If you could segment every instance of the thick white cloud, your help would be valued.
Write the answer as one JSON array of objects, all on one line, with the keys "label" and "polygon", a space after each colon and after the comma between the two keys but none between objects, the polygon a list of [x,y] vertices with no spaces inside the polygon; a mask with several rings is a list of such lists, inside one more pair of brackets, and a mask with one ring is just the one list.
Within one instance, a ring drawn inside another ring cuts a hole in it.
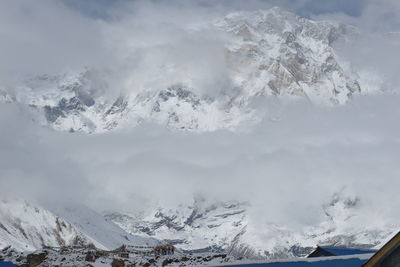
[{"label": "thick white cloud", "polygon": [[101,35],[100,22],[84,17],[72,11],[64,6],[61,2],[44,0],[45,1],[25,1],[18,0],[14,1],[0,1],[0,8],[0,56],[1,60],[0,65],[0,78],[5,79],[12,75],[19,75],[29,73],[55,73],[80,67],[87,64],[101,64],[107,56],[107,51],[103,45],[103,38]]},{"label": "thick white cloud", "polygon": [[[162,87],[165,83],[192,76],[194,87],[213,91],[215,87],[229,86],[224,63],[223,44],[227,36],[205,29],[188,32],[186,27],[210,21],[231,11],[267,8],[277,5],[295,12],[312,16],[318,19],[334,19],[355,25],[370,32],[397,31],[399,24],[398,12],[399,6],[396,0],[353,2],[345,4],[342,0],[332,1],[301,0],[295,1],[256,0],[248,1],[181,1],[123,1],[106,2],[87,1],[87,5],[79,1],[14,1],[0,1],[0,59],[0,73],[1,85],[13,77],[28,73],[32,74],[57,73],[86,66],[112,70],[115,77],[111,87],[133,90],[142,87]],[[393,59],[393,55],[386,52],[388,47],[379,42],[379,36],[361,40],[354,50],[350,50],[346,55],[355,54],[351,61],[368,58],[366,54],[379,56],[368,59],[370,64],[379,60],[385,65],[396,66],[397,60]],[[358,16],[344,15],[353,9]],[[375,51],[385,51],[385,55],[381,56]],[[370,65],[363,60],[358,65]],[[364,42],[377,44],[365,46]],[[95,16],[103,12],[104,16]]]},{"label": "thick white cloud", "polygon": [[352,16],[341,13],[332,13],[313,16],[314,19],[336,21],[355,26],[359,34],[353,37],[351,41],[337,45],[337,52],[343,59],[351,63],[352,68],[357,71],[360,75],[361,86],[367,91],[371,87],[375,86],[387,91],[398,91],[400,82],[400,78],[397,71],[400,58],[400,23],[400,2],[396,0],[384,0],[380,1],[374,0],[367,0],[359,16]]},{"label": "thick white cloud", "polygon": [[[357,16],[346,15],[342,12],[330,12],[330,14],[334,19],[343,21],[343,22],[355,25],[356,26],[369,32],[381,33],[385,32],[400,31],[400,16],[398,15],[400,10],[400,2],[396,0],[366,0],[362,9],[360,9],[361,13]],[[316,14],[323,17],[328,14]]]},{"label": "thick white cloud", "polygon": [[286,106],[279,115],[281,119],[278,123],[265,118],[258,126],[245,132],[232,133],[223,131],[203,134],[192,134],[171,132],[161,127],[152,125],[143,126],[128,132],[93,135],[61,133],[38,127],[9,106],[2,106],[0,153],[1,189],[12,195],[66,199],[78,199],[98,209],[118,209],[136,211],[145,207],[146,203],[157,201],[167,207],[190,201],[194,193],[203,194],[211,198],[227,200],[232,199],[249,201],[258,212],[259,219],[275,222],[305,225],[317,222],[322,214],[321,207],[335,193],[344,188],[361,199],[367,214],[384,213],[388,221],[399,219],[394,211],[399,209],[398,202],[394,201],[398,193],[400,169],[398,162],[400,155],[400,129],[397,122],[400,117],[397,96],[371,96],[358,98],[348,105],[330,108],[316,107],[300,102]]}]

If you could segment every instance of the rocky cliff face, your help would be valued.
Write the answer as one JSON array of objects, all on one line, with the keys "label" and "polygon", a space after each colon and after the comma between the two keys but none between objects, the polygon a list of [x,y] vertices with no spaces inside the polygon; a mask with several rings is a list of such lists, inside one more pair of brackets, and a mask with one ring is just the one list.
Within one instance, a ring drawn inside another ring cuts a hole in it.
[{"label": "rocky cliff face", "polygon": [[240,87],[247,93],[248,97],[254,97],[262,95],[286,95],[306,97],[314,102],[337,103],[344,103],[355,93],[360,92],[361,89],[353,73],[346,73],[340,65],[332,45],[337,41],[345,39],[355,34],[354,29],[345,25],[325,22],[318,22],[305,19],[277,8],[264,11],[233,13],[218,21],[216,25],[237,37],[236,42],[229,44],[227,51],[227,59],[234,73],[234,77]]},{"label": "rocky cliff face", "polygon": [[[24,80],[18,88],[3,88],[0,92],[0,101],[17,103],[29,107],[38,114],[37,120],[58,130],[94,133],[120,128],[133,127],[143,122],[155,122],[174,129],[194,131],[212,131],[220,129],[233,129],[244,122],[257,121],[261,112],[253,107],[252,103],[267,96],[282,96],[307,98],[314,103],[333,104],[344,104],[349,98],[363,90],[358,83],[356,74],[344,69],[338,59],[332,44],[339,40],[345,40],[356,32],[352,27],[333,23],[312,21],[277,8],[263,11],[234,13],[213,22],[206,22],[196,28],[209,28],[226,36],[223,50],[224,66],[228,85],[203,92],[190,82],[193,77],[188,76],[180,82],[172,81],[170,85],[162,88],[137,89],[133,81],[128,89],[114,88],[110,74],[119,71],[110,66],[110,70],[101,70],[89,68],[55,76],[43,75]],[[167,75],[168,69],[180,67],[179,66],[158,66],[161,76]],[[121,92],[115,96],[108,92]]]}]

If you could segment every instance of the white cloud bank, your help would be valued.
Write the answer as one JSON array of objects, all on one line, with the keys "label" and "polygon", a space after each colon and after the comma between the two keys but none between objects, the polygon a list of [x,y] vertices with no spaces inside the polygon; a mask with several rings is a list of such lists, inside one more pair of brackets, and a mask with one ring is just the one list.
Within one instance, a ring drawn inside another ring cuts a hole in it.
[{"label": "white cloud bank", "polygon": [[322,215],[321,207],[334,193],[344,189],[361,199],[365,214],[390,222],[400,219],[395,211],[399,209],[398,195],[400,168],[398,161],[400,157],[399,96],[369,96],[356,99],[348,105],[331,108],[316,107],[300,102],[285,107],[279,115],[281,120],[277,122],[266,119],[252,130],[234,133],[222,131],[203,134],[174,133],[150,124],[127,132],[96,135],[74,134],[55,132],[35,125],[10,106],[2,105],[0,125],[2,132],[0,144],[0,185],[2,192],[11,196],[38,197],[79,200],[100,210],[107,209],[138,211],[152,201],[158,201],[167,207],[190,201],[194,193],[203,194],[212,198],[224,200],[231,199],[249,201],[258,212],[259,219],[280,223],[309,224],[317,222]]}]

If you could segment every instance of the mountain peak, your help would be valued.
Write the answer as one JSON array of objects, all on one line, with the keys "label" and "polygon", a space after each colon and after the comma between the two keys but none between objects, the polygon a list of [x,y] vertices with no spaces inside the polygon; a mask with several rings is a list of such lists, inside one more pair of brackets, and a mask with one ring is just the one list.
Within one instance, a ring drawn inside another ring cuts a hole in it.
[{"label": "mountain peak", "polygon": [[[347,26],[321,21],[313,21],[278,8],[266,10],[238,12],[227,15],[210,25],[223,36],[228,35],[222,49],[217,51],[223,53],[225,82],[205,81],[205,84],[213,84],[213,88],[202,92],[192,84],[187,85],[187,80],[194,80],[190,73],[176,74],[186,78],[180,82],[173,81],[169,84],[157,87],[137,89],[127,88],[122,95],[115,96],[106,92],[119,91],[116,87],[124,82],[113,83],[112,73],[117,73],[118,69],[103,70],[84,68],[80,71],[55,76],[43,75],[29,80],[12,95],[6,92],[0,91],[0,100],[28,105],[39,116],[37,120],[58,130],[98,133],[118,128],[133,127],[143,122],[153,122],[164,125],[169,128],[187,131],[214,131],[220,129],[237,129],[239,125],[258,122],[264,111],[253,108],[252,102],[268,97],[304,98],[313,103],[326,105],[344,104],[355,94],[359,93],[363,90],[358,82],[356,73],[349,71],[340,62],[332,45],[336,40],[347,37]],[[161,80],[167,80],[170,74],[166,74],[162,63],[158,76],[167,75]],[[140,75],[141,68],[132,70],[128,75]]]}]

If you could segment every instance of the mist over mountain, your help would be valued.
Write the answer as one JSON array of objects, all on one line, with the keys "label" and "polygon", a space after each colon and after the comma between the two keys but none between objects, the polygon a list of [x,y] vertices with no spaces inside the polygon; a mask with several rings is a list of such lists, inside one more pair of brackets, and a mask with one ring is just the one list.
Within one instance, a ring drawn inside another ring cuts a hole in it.
[{"label": "mist over mountain", "polygon": [[[325,104],[330,105],[346,103],[353,95],[380,89],[380,84],[365,85],[365,89],[361,87],[364,78],[348,67],[346,61],[341,62],[333,46],[338,42],[349,42],[357,36],[357,30],[350,26],[322,21],[316,22],[302,18],[278,8],[274,8],[265,11],[245,12],[236,12],[219,19],[186,25],[178,35],[178,40],[173,39],[166,42],[162,39],[156,47],[139,45],[140,56],[133,58],[140,67],[131,65],[129,56],[123,66],[108,66],[104,69],[87,68],[59,75],[40,75],[25,80],[16,88],[2,89],[3,101],[14,102],[28,106],[39,115],[37,120],[58,130],[73,131],[81,131],[92,133],[135,126],[143,122],[155,122],[173,129],[201,131],[213,131],[221,129],[235,129],[242,123],[257,122],[265,111],[256,104],[270,96],[304,98],[315,104]],[[140,42],[146,42],[151,35],[144,35]],[[180,43],[178,47],[171,47],[167,42]],[[110,90],[118,91],[110,94]]]},{"label": "mist over mountain", "polygon": [[[93,9],[92,3],[77,7],[75,0],[68,3],[43,1],[36,4],[19,1],[0,4],[0,22],[7,22],[8,27],[0,27],[0,36],[9,41],[0,45],[0,54],[5,60],[0,63],[0,186],[2,192],[0,206],[0,248],[10,245],[18,250],[32,250],[45,246],[82,245],[92,244],[103,249],[113,249],[124,244],[149,245],[170,242],[183,251],[225,252],[235,257],[262,258],[279,258],[305,256],[315,245],[338,245],[368,248],[377,248],[399,228],[398,204],[400,140],[399,82],[397,72],[400,24],[397,16],[378,19],[400,8],[396,1],[384,0],[381,5],[374,0],[348,10],[325,10],[313,1],[279,1],[249,1],[245,8],[241,2],[173,1],[169,4],[156,1],[116,1],[105,9]],[[50,24],[57,17],[58,24]]]}]

